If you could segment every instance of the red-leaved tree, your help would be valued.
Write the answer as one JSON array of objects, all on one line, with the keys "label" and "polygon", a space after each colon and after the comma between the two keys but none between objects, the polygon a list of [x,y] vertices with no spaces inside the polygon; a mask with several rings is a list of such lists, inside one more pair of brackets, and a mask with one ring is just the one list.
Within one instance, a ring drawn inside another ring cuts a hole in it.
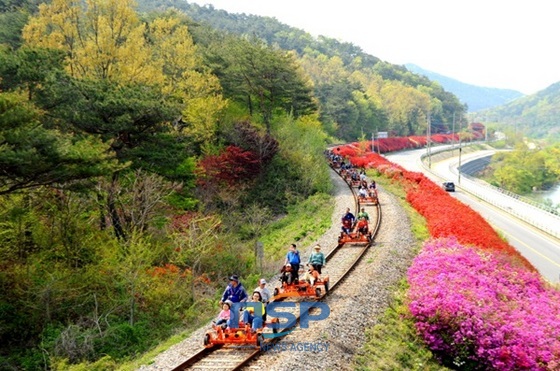
[{"label": "red-leaved tree", "polygon": [[237,185],[242,182],[251,180],[258,176],[261,170],[261,163],[254,152],[245,150],[235,146],[228,146],[222,154],[208,156],[199,162],[197,169],[197,181],[198,185],[204,187],[210,184],[215,184],[219,186],[227,186],[232,187]]}]

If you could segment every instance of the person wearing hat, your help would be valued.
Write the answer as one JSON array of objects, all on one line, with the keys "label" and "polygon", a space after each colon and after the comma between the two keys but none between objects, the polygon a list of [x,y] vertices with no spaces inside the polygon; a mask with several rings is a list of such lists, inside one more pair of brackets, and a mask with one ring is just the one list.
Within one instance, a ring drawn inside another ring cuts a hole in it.
[{"label": "person wearing hat", "polygon": [[291,276],[292,267],[290,263],[283,265],[280,271],[281,275],[280,281],[281,279],[282,284],[286,283],[288,285],[292,283],[292,274]]},{"label": "person wearing hat", "polygon": [[324,255],[321,251],[321,247],[318,243],[314,248],[314,250],[309,257],[308,261],[308,265],[309,265],[313,266],[316,271],[320,274],[321,274],[321,269],[325,266],[326,262],[325,256]]},{"label": "person wearing hat", "polygon": [[[220,301],[220,305],[223,305],[228,299],[232,303],[238,303],[247,301],[248,297],[246,290],[243,286],[239,281],[239,277],[236,275],[232,275],[229,279],[229,283],[224,292]],[[230,319],[228,321],[228,325],[230,328],[234,328],[238,327],[239,316],[231,312]]]},{"label": "person wearing hat", "polygon": [[229,283],[224,292],[220,301],[221,306],[226,300],[230,300],[233,303],[237,303],[246,301],[248,297],[246,290],[243,286],[239,281],[238,275],[232,275],[229,279]]},{"label": "person wearing hat", "polygon": [[254,292],[258,292],[260,293],[262,298],[262,302],[266,304],[270,301],[271,297],[271,294],[269,290],[266,286],[267,282],[264,278],[263,278],[259,280],[259,286],[255,288]]}]

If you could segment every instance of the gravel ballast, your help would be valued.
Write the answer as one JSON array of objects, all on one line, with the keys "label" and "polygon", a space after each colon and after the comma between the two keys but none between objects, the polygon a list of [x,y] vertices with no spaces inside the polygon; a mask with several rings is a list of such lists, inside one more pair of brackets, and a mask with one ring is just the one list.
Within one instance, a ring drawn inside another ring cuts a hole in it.
[{"label": "gravel ballast", "polygon": [[[410,222],[404,210],[393,195],[385,193],[378,184],[379,198],[382,210],[382,219],[380,229],[375,239],[375,243],[360,261],[348,278],[344,281],[323,301],[329,306],[331,313],[327,319],[311,323],[308,329],[297,329],[285,337],[272,349],[264,352],[246,368],[255,370],[347,370],[352,369],[352,360],[364,343],[366,329],[373,326],[388,307],[392,297],[393,288],[404,276],[414,256],[416,241],[412,234]],[[331,171],[331,178],[335,186],[332,226],[322,237],[308,246],[300,247],[304,260],[309,255],[313,246],[318,243],[327,250],[335,246],[340,230],[340,219],[347,207],[353,208],[353,198],[349,188],[336,172]],[[143,365],[138,370],[170,370],[201,348],[203,336],[210,326],[209,324],[194,332],[191,336],[158,355],[150,365]],[[324,273],[328,274],[328,264]]]}]

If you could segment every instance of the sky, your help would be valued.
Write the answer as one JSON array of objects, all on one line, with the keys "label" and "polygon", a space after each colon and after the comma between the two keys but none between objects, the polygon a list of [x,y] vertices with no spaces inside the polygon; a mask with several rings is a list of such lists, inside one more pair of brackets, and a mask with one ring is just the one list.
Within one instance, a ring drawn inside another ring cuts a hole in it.
[{"label": "sky", "polygon": [[301,29],[315,36],[322,35],[359,46],[363,51],[390,63],[399,65],[413,63],[424,69],[470,84],[485,87],[517,90],[525,94],[533,94],[560,80],[560,52],[559,45],[560,27],[556,0],[389,0],[186,0],[201,5],[209,4],[232,13],[242,13],[273,17],[282,23]]}]

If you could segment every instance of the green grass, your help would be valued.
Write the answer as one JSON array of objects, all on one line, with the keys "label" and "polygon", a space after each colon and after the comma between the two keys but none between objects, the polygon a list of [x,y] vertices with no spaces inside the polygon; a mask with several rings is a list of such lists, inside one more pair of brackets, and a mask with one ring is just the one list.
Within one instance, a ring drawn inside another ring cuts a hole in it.
[{"label": "green grass", "polygon": [[[153,363],[156,356],[167,350],[172,346],[179,343],[190,336],[193,332],[199,328],[201,323],[205,323],[215,316],[215,310],[210,313],[200,313],[195,325],[190,326],[179,333],[165,340],[149,351],[136,358],[118,362],[108,356],[102,358],[92,363],[85,362],[78,364],[68,364],[67,360],[54,361],[51,366],[53,370],[78,371],[107,371],[111,370],[128,371],[136,370],[142,365],[149,365]],[[201,347],[203,342],[201,338],[200,343]]]},{"label": "green grass", "polygon": [[[394,289],[392,301],[390,306],[379,320],[378,324],[366,331],[366,342],[354,359],[353,366],[356,370],[447,370],[449,369],[440,365],[416,334],[406,303],[406,293],[409,287],[404,276]],[[396,196],[410,219],[412,226],[412,231],[417,241],[417,249],[420,250],[422,242],[427,239],[429,235],[424,218],[417,213],[406,201],[404,190],[389,180],[372,172],[367,175],[373,177],[379,185],[383,187],[383,191],[388,192]]]},{"label": "green grass", "polygon": [[[394,290],[394,297],[390,306],[380,320],[379,324],[366,331],[366,343],[354,360],[353,367],[358,370],[449,370],[440,366],[416,335],[412,321],[407,318],[406,293],[408,288],[404,277]],[[291,208],[288,214],[269,225],[259,239],[265,246],[265,259],[270,262],[270,270],[262,275],[272,275],[284,256],[290,243],[295,242],[301,249],[306,248],[330,228],[333,206],[332,197],[322,194],[313,197]],[[383,187],[383,191],[391,193],[397,197],[412,223],[412,230],[418,242],[418,251],[422,242],[429,237],[424,219],[406,202],[404,190],[389,180],[372,173],[367,175],[375,178],[378,184]],[[139,358],[117,366],[105,368],[125,371],[134,370],[143,364],[150,364],[157,355],[188,337],[196,329],[190,329],[170,338]],[[110,366],[107,362],[102,366]]]},{"label": "green grass", "polygon": [[[274,261],[279,261],[283,259],[288,250],[288,246],[292,243],[296,243],[299,249],[303,249],[307,247],[327,231],[331,226],[331,219],[334,207],[332,196],[324,194],[319,194],[311,197],[305,201],[291,207],[287,215],[267,227],[259,240],[263,242],[264,246],[266,259]],[[333,245],[337,242],[333,240]]]},{"label": "green grass", "polygon": [[434,359],[432,354],[423,344],[416,334],[412,322],[408,317],[408,310],[406,304],[406,292],[408,287],[404,278],[395,289],[394,296],[390,308],[386,310],[379,323],[366,331],[366,342],[354,360],[354,369],[360,370],[448,370]]},{"label": "green grass", "polygon": [[[195,329],[191,329],[183,331],[179,334],[173,336],[161,343],[156,347],[150,351],[144,354],[139,358],[121,365],[117,369],[120,371],[132,371],[138,369],[142,365],[150,365],[153,361],[156,356],[170,348],[172,346],[179,343],[190,336]],[[211,320],[209,316],[207,320]],[[202,338],[201,340],[201,348],[202,346]]]},{"label": "green grass", "polygon": [[[261,276],[269,277],[276,273],[283,262],[289,244],[296,243],[299,248],[304,248],[323,235],[330,226],[334,206],[332,196],[324,194],[318,194],[301,203],[291,207],[286,215],[271,223],[260,236],[259,241],[263,242],[265,253],[265,260],[268,264],[264,265],[265,271],[260,274],[254,274],[244,278],[244,286],[250,290]],[[197,314],[199,318],[196,328],[189,328],[163,342],[148,352],[133,360],[116,365],[114,361],[105,359],[100,360],[98,364],[86,364],[91,369],[99,369],[129,371],[135,370],[141,365],[148,365],[154,362],[154,357],[190,336],[194,330],[217,314],[215,308],[208,310],[201,308],[201,312]],[[64,367],[65,370],[79,371],[83,369],[84,364],[68,368]]]}]

